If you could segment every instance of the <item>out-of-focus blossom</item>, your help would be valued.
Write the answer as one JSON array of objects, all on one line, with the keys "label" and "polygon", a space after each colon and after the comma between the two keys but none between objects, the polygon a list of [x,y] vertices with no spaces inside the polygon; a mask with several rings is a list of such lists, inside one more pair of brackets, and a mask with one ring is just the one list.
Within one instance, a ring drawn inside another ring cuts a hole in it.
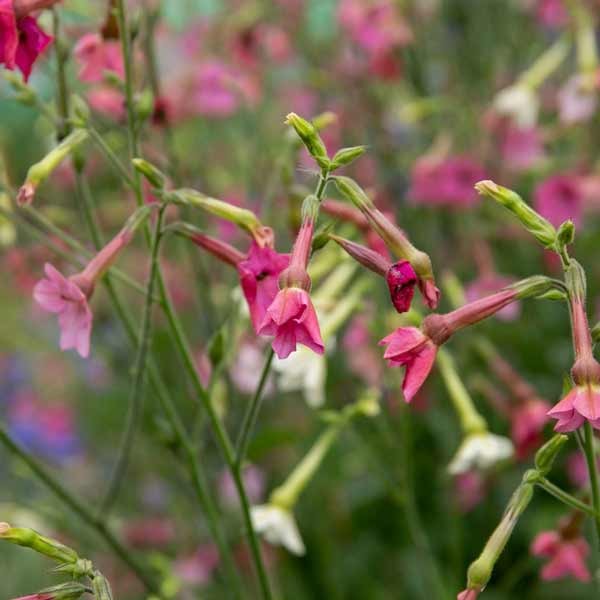
[{"label": "out-of-focus blossom", "polygon": [[105,39],[98,33],[87,33],[79,39],[74,48],[74,56],[80,68],[78,75],[81,81],[89,83],[97,83],[102,81],[106,71],[116,74],[122,79],[124,78],[124,68],[121,49],[119,40]]},{"label": "out-of-focus blossom", "polygon": [[[465,287],[465,294],[467,301],[472,302],[482,298],[492,293],[497,290],[514,283],[514,279],[493,273],[489,273],[479,277]],[[495,316],[504,321],[514,321],[519,317],[520,311],[520,303],[514,302],[497,312]]]},{"label": "out-of-focus blossom", "polygon": [[[251,464],[249,464],[244,467],[242,475],[245,490],[251,504],[257,504],[262,500],[264,495],[266,482],[264,473],[260,468]],[[233,479],[229,471],[225,469],[219,477],[218,486],[219,496],[228,506],[235,507],[239,506],[239,500]]]},{"label": "out-of-focus blossom", "polygon": [[473,470],[462,473],[460,473],[454,477],[454,486],[456,499],[459,507],[462,512],[469,512],[483,500],[485,493],[484,479],[480,471]]},{"label": "out-of-focus blossom", "polygon": [[345,351],[349,366],[353,372],[371,386],[376,386],[380,384],[382,375],[381,361],[371,342],[371,337],[368,328],[368,321],[366,315],[360,314],[353,318],[342,340],[342,345]]},{"label": "out-of-focus blossom", "polygon": [[175,527],[173,522],[166,518],[151,517],[132,520],[125,523],[123,527],[123,534],[128,543],[137,548],[159,548],[167,546],[175,540]]},{"label": "out-of-focus blossom", "polygon": [[500,114],[505,115],[511,118],[517,127],[526,128],[535,126],[537,119],[539,108],[539,100],[535,91],[531,87],[524,84],[516,84],[500,91],[496,96],[494,100],[494,107]]},{"label": "out-of-focus blossom", "polygon": [[412,171],[409,196],[414,203],[449,206],[455,208],[467,208],[478,202],[478,196],[474,188],[475,183],[485,177],[485,172],[482,166],[467,156],[455,156],[443,159],[439,159],[427,156],[416,161]]},{"label": "out-of-focus blossom", "polygon": [[466,589],[460,592],[457,596],[457,600],[477,600],[481,590],[480,590],[472,588],[470,589]]},{"label": "out-of-focus blossom", "polygon": [[561,532],[551,530],[542,532],[536,536],[531,545],[531,553],[535,556],[543,557],[549,559],[541,571],[541,578],[548,581],[555,580],[570,576],[580,581],[587,582],[591,580],[591,576],[586,564],[586,559],[589,554],[589,546],[582,536],[566,537]]},{"label": "out-of-focus blossom", "polygon": [[217,549],[213,544],[208,544],[199,547],[193,554],[185,557],[178,558],[174,564],[174,569],[175,573],[183,583],[189,586],[201,586],[207,584],[210,580],[219,563],[219,554]]},{"label": "out-of-focus blossom", "polygon": [[517,127],[512,125],[505,128],[501,134],[501,144],[500,149],[504,164],[511,170],[518,172],[530,169],[539,163],[544,158],[544,149],[541,134],[538,128],[534,127]]},{"label": "out-of-focus blossom", "polygon": [[469,434],[463,441],[448,467],[448,472],[453,475],[463,474],[470,471],[475,470],[485,471],[493,467],[499,463],[507,460],[513,456],[514,452],[514,447],[510,439],[503,436],[496,435],[489,432]]},{"label": "out-of-focus blossom", "polygon": [[543,440],[543,429],[548,420],[548,411],[550,406],[545,400],[534,397],[510,409],[511,431],[511,437],[516,447],[518,457],[523,458],[528,455],[531,451],[539,447]]},{"label": "out-of-focus blossom", "polygon": [[570,125],[582,122],[589,121],[594,115],[598,106],[598,93],[596,89],[591,90],[585,84],[585,78],[581,75],[574,75],[568,80],[560,90],[557,95],[559,111],[559,118],[563,124]]},{"label": "out-of-focus blossom", "polygon": [[118,90],[107,85],[103,85],[92,89],[87,94],[87,101],[92,109],[113,120],[120,122],[124,121],[126,112],[125,107],[125,100],[123,94]]},{"label": "out-of-focus blossom", "polygon": [[305,547],[292,512],[274,504],[264,504],[251,507],[251,515],[253,526],[257,533],[263,536],[270,544],[282,546],[292,553],[297,555],[301,555],[305,554]]},{"label": "out-of-focus blossom", "polygon": [[565,26],[568,22],[568,13],[563,0],[536,0],[535,9],[535,14],[536,18],[541,25],[548,28],[557,29]]},{"label": "out-of-focus blossom", "polygon": [[572,219],[576,227],[582,224],[583,197],[578,177],[571,174],[558,174],[550,177],[536,186],[534,193],[534,203],[535,209],[557,227],[567,219]]},{"label": "out-of-focus blossom", "polygon": [[[254,342],[248,341],[242,341],[239,345],[233,362],[229,371],[230,376],[234,384],[239,391],[245,394],[253,394],[259,382],[264,361],[264,352],[262,348]],[[264,395],[267,396],[273,392],[274,387],[273,378],[268,377],[264,390]]]}]

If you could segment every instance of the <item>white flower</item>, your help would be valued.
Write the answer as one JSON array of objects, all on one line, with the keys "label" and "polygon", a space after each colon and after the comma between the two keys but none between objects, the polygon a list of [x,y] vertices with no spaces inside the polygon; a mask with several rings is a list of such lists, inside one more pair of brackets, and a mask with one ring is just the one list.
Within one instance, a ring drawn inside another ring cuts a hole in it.
[{"label": "white flower", "polygon": [[536,124],[539,105],[539,101],[535,92],[531,87],[518,83],[502,90],[497,94],[494,100],[494,106],[497,111],[502,114],[511,117],[519,127],[531,127]]},{"label": "white flower", "polygon": [[326,359],[324,355],[319,355],[304,346],[300,346],[295,353],[283,360],[274,358],[273,368],[279,373],[279,385],[282,391],[302,391],[307,404],[314,408],[322,406],[325,401]]},{"label": "white flower", "polygon": [[272,504],[264,504],[251,507],[251,517],[253,526],[257,533],[263,536],[268,543],[275,545],[280,545],[284,547],[293,554],[300,555],[305,554],[305,547],[292,512]]},{"label": "white flower", "polygon": [[448,472],[453,475],[461,474],[474,469],[481,470],[485,470],[504,460],[508,459],[513,456],[514,451],[514,447],[510,439],[487,432],[468,435],[463,441],[448,467]]}]

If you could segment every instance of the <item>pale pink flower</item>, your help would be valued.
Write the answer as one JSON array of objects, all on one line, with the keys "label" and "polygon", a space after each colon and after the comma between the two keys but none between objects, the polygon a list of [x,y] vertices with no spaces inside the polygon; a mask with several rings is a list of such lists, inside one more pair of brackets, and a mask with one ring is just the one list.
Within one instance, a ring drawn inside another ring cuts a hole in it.
[{"label": "pale pink flower", "polygon": [[44,267],[46,278],[41,280],[34,288],[34,297],[37,303],[46,311],[58,314],[59,324],[61,330],[60,343],[61,350],[74,349],[85,359],[89,354],[92,323],[92,314],[88,304],[86,294],[72,281],[66,278],[50,264],[46,263]]},{"label": "pale pink flower", "polygon": [[537,185],[534,192],[534,205],[537,211],[549,220],[556,228],[567,219],[572,219],[576,227],[582,223],[583,197],[578,177],[572,174],[558,174],[550,177]]},{"label": "pale pink flower", "polygon": [[426,157],[416,161],[412,170],[409,197],[415,203],[449,206],[456,208],[468,208],[478,202],[478,196],[474,188],[475,183],[485,177],[485,172],[482,166],[467,156],[454,156],[440,160]]},{"label": "pale pink flower", "polygon": [[121,91],[107,85],[103,85],[89,90],[87,94],[87,100],[91,108],[109,118],[119,122],[124,121],[126,113],[125,104],[125,99]]},{"label": "pale pink flower", "polygon": [[354,316],[343,338],[342,345],[345,350],[350,370],[363,380],[369,385],[376,386],[380,383],[382,375],[381,361],[378,354],[371,343],[371,338],[368,327],[368,321],[364,314]]},{"label": "pale pink flower", "polygon": [[595,115],[598,105],[598,94],[596,89],[590,89],[586,84],[586,79],[581,75],[575,75],[570,78],[567,81],[559,91],[557,95],[559,113],[559,117],[562,123],[569,125],[588,121]]},{"label": "pale pink flower", "polygon": [[543,439],[543,431],[544,427],[548,421],[548,412],[550,405],[546,401],[533,397],[533,398],[518,405],[510,410],[511,430],[511,437],[516,447],[517,455],[520,459],[528,455],[531,451],[541,446]]},{"label": "pale pink flower", "polygon": [[175,541],[176,532],[174,522],[168,518],[154,517],[143,517],[126,522],[123,527],[123,534],[128,543],[137,548],[161,548],[167,546]]},{"label": "pale pink flower", "polygon": [[518,172],[530,169],[541,161],[544,155],[544,150],[542,138],[539,130],[535,127],[529,127],[523,128],[515,126],[507,126],[501,134],[501,140],[500,151],[505,165],[512,170]]},{"label": "pale pink flower", "polygon": [[[256,343],[260,339],[254,338],[254,342],[244,341],[240,343],[233,362],[229,371],[229,375],[233,383],[238,390],[244,394],[251,394],[255,391],[260,379],[261,371],[264,364],[264,349]],[[266,383],[263,395],[268,396],[273,392],[274,386],[273,378],[270,375]]]},{"label": "pale pink flower", "polygon": [[485,488],[483,476],[479,470],[472,470],[457,474],[454,478],[454,483],[455,493],[459,509],[463,512],[469,512],[481,502],[485,495]]},{"label": "pale pink flower", "polygon": [[174,564],[174,570],[177,576],[186,584],[190,586],[199,586],[204,585],[210,581],[213,573],[218,566],[219,562],[219,554],[217,548],[211,544],[207,544],[200,547],[191,555],[177,559]]},{"label": "pale pink flower", "polygon": [[124,67],[121,49],[119,40],[105,39],[98,33],[87,33],[79,39],[74,48],[74,56],[80,68],[78,75],[80,80],[89,83],[97,83],[103,81],[105,74],[107,71],[115,74],[122,79],[124,78]]},{"label": "pale pink flower", "polygon": [[[260,503],[264,497],[266,483],[265,476],[262,470],[255,465],[249,464],[243,468],[243,480],[245,489],[249,500],[252,505]],[[218,480],[218,487],[219,495],[225,504],[232,507],[237,507],[239,504],[239,499],[232,476],[228,470],[224,470]]]},{"label": "pale pink flower", "polygon": [[556,531],[544,531],[537,535],[531,546],[531,553],[535,556],[545,557],[549,559],[542,569],[541,576],[544,580],[551,581],[570,576],[580,581],[587,582],[591,580],[591,576],[585,562],[589,552],[589,546],[583,537],[565,537]]},{"label": "pale pink flower", "polygon": [[466,589],[460,592],[457,596],[457,600],[476,600],[478,597],[481,590],[470,588],[472,589]]}]

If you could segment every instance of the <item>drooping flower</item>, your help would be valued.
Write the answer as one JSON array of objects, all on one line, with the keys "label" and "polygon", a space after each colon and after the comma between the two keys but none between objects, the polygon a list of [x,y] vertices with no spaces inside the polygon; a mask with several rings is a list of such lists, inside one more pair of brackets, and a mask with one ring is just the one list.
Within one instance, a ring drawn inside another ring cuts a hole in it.
[{"label": "drooping flower", "polygon": [[386,279],[390,293],[391,299],[394,306],[399,313],[407,312],[410,308],[418,278],[409,261],[400,261],[391,266],[386,275]]},{"label": "drooping flower", "polygon": [[411,184],[409,196],[413,202],[417,203],[451,207],[452,208],[469,208],[478,202],[477,194],[474,188],[474,184],[485,176],[485,172],[482,166],[472,159],[466,156],[452,156],[441,160],[428,157],[416,161],[411,174]]},{"label": "drooping flower", "polygon": [[116,74],[120,79],[124,79],[124,67],[121,49],[119,40],[107,39],[103,39],[102,35],[98,33],[87,33],[79,39],[74,48],[74,56],[80,68],[78,76],[81,81],[89,83],[97,83],[102,82],[106,71]]},{"label": "drooping flower", "polygon": [[514,123],[517,127],[526,128],[535,126],[537,119],[539,108],[539,100],[536,92],[531,86],[521,83],[517,83],[500,91],[496,96],[494,100],[494,108],[501,114],[511,118]]},{"label": "drooping flower", "polygon": [[545,217],[556,227],[568,219],[572,220],[576,227],[579,227],[582,221],[583,203],[583,195],[577,176],[570,174],[558,174],[550,177],[536,186],[534,193],[534,205],[537,211]]},{"label": "drooping flower", "polygon": [[52,37],[48,35],[39,27],[35,18],[26,14],[16,14],[12,0],[0,0],[0,63],[10,70],[14,70],[17,66],[23,74],[25,81],[29,79],[34,63],[52,41]]},{"label": "drooping flower", "polygon": [[586,564],[586,559],[589,553],[589,546],[585,539],[578,535],[573,537],[565,536],[563,532],[551,530],[542,532],[536,536],[531,545],[531,553],[535,556],[544,557],[549,559],[541,571],[541,578],[548,581],[555,580],[570,576],[580,581],[587,582],[591,580],[591,576]]},{"label": "drooping flower", "polygon": [[288,267],[290,260],[289,255],[280,254],[270,247],[261,247],[253,240],[245,259],[236,264],[240,279],[240,284],[249,307],[253,328],[258,332],[268,309],[278,292],[278,279],[283,270]]},{"label": "drooping flower", "polygon": [[310,253],[314,226],[315,212],[318,201],[316,197],[310,196],[304,200],[309,207],[294,244],[289,266],[281,275],[279,292],[268,308],[258,331],[260,335],[274,335],[272,346],[278,357],[283,359],[296,349],[298,343],[303,344],[319,354],[325,352],[317,316],[308,291],[311,285],[310,278],[306,270]]},{"label": "drooping flower", "polygon": [[502,462],[511,458],[514,453],[514,448],[512,442],[507,437],[496,435],[486,431],[469,435],[464,439],[448,467],[448,472],[453,475],[463,474],[473,470],[479,470],[484,471],[489,469],[498,463]]},{"label": "drooping flower", "polygon": [[292,512],[274,504],[264,504],[251,507],[251,516],[254,529],[270,543],[274,545],[280,545],[286,548],[290,552],[297,555],[301,555],[305,554],[306,550],[297,525]]}]

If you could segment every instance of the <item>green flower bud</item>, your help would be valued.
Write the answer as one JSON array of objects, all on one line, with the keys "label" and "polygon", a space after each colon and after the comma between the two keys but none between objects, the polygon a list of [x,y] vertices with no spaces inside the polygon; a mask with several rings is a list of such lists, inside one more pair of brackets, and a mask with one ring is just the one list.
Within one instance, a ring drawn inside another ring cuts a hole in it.
[{"label": "green flower bud", "polygon": [[319,135],[315,126],[295,113],[289,113],[286,118],[285,123],[292,126],[304,144],[311,155],[316,159],[320,159],[323,164],[319,164],[322,168],[326,168],[329,164],[327,152],[325,145]]},{"label": "green flower bud", "polygon": [[340,149],[333,157],[331,160],[331,170],[334,170],[338,168],[349,164],[362,155],[366,152],[366,146],[357,146],[353,147],[349,147]]},{"label": "green flower bud", "polygon": [[153,113],[154,109],[154,97],[150,89],[146,89],[137,96],[135,100],[135,112],[137,116],[140,121],[144,121],[150,117]]},{"label": "green flower bud", "polygon": [[551,469],[556,457],[568,439],[568,436],[561,434],[556,434],[537,451],[535,455],[535,466],[540,475],[544,476],[548,474]]},{"label": "green flower bud", "polygon": [[112,590],[108,581],[99,571],[96,571],[93,578],[92,583],[92,588],[94,595],[95,600],[113,600]]},{"label": "green flower bud", "polygon": [[555,229],[551,223],[534,210],[515,192],[507,188],[498,185],[490,180],[484,180],[475,184],[475,189],[482,195],[490,197],[502,205],[515,215],[527,230],[546,248],[553,248],[555,243],[557,234]]},{"label": "green flower bud", "polygon": [[145,177],[150,184],[155,188],[164,189],[166,181],[166,177],[156,166],[141,158],[133,158],[131,162],[136,170]]},{"label": "green flower bud", "polygon": [[68,582],[63,584],[58,585],[43,589],[37,594],[41,597],[49,597],[53,600],[78,600],[82,595],[88,591],[86,587],[80,583],[76,582]]},{"label": "green flower bud", "polygon": [[575,236],[575,227],[573,221],[569,219],[569,220],[563,222],[559,227],[557,234],[557,243],[560,249],[573,243]]}]

